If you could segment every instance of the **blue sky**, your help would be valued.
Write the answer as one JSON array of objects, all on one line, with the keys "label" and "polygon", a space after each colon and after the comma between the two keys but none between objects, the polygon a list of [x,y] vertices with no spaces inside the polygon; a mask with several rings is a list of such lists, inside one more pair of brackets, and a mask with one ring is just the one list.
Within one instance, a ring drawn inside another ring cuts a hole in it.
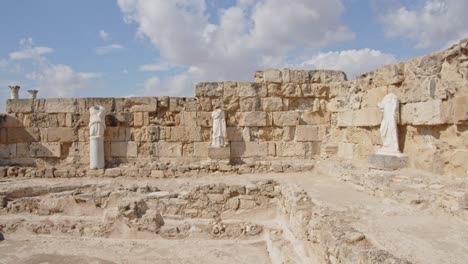
[{"label": "blue sky", "polygon": [[9,96],[8,84],[21,84],[21,98],[28,98],[27,89],[39,89],[39,97],[93,97],[156,96],[160,95],[193,96],[193,84],[202,81],[237,80],[253,80],[254,70],[277,67],[304,68],[308,69],[321,68],[345,70],[351,80],[357,75],[398,60],[404,60],[446,47],[464,37],[468,37],[468,4],[466,0],[416,0],[412,1],[384,0],[230,0],[226,1],[206,0],[40,0],[17,0],[0,2],[0,87],[0,112],[5,108],[4,102]]}]

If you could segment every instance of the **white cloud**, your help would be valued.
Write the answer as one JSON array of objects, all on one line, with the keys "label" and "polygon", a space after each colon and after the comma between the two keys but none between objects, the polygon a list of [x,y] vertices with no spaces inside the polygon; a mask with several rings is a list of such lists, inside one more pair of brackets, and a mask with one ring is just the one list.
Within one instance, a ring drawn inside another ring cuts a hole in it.
[{"label": "white cloud", "polygon": [[95,73],[77,72],[69,66],[61,64],[53,65],[43,66],[38,72],[34,72],[26,75],[29,80],[33,81],[37,89],[38,89],[47,96],[68,97],[76,95],[76,92],[89,87],[91,80],[97,78],[99,75]]},{"label": "white cloud", "polygon": [[139,68],[140,71],[154,71],[152,72],[165,71],[171,69],[171,66],[166,63],[161,63],[163,64],[149,64],[141,65]]},{"label": "white cloud", "polygon": [[0,68],[3,68],[7,66],[8,65],[8,61],[5,59],[0,59]]},{"label": "white cloud", "polygon": [[11,60],[16,60],[33,59],[41,57],[43,55],[54,52],[53,51],[53,49],[48,47],[30,47],[32,48],[23,49],[18,51],[12,52],[8,55]]},{"label": "white cloud", "polygon": [[106,41],[110,39],[110,34],[104,30],[100,30],[99,32],[99,36],[102,40]]},{"label": "white cloud", "polygon": [[[209,22],[205,0],[163,0],[159,1],[145,0],[116,0],[127,22],[135,22],[138,26],[138,34],[148,38],[158,49],[162,62],[171,65],[177,65],[191,69],[184,73],[161,81],[158,87],[164,90],[165,83],[172,85],[171,91],[178,91],[183,95],[193,94],[193,82],[208,80],[212,81],[229,79],[244,80],[251,80],[255,70],[266,67],[284,66],[291,53],[309,54],[311,50],[330,44],[351,39],[355,36],[340,20],[344,8],[340,0],[298,0],[294,1],[272,0],[253,1],[249,0],[240,0],[233,6],[219,11],[219,22],[215,24]],[[174,85],[188,85],[179,88]]]},{"label": "white cloud", "polygon": [[96,54],[101,55],[105,55],[119,51],[125,48],[123,46],[119,44],[109,44],[111,45],[101,46],[96,48]]},{"label": "white cloud", "polygon": [[422,4],[415,8],[409,8],[405,6],[401,6],[393,9],[382,15],[380,19],[384,26],[387,37],[403,37],[408,38],[414,41],[417,48],[439,47],[454,44],[459,40],[468,36],[468,16],[466,15],[468,10],[468,2],[465,0],[431,0],[419,2]]},{"label": "white cloud", "polygon": [[349,79],[353,79],[362,74],[376,69],[384,65],[396,62],[396,58],[390,54],[382,53],[381,51],[365,48],[367,49],[353,50],[348,50],[337,52],[331,52],[319,53],[309,60],[306,61],[298,66],[305,68],[323,69],[338,70],[345,71]]},{"label": "white cloud", "polygon": [[122,72],[122,73],[126,75],[130,72],[126,69],[123,69]]}]

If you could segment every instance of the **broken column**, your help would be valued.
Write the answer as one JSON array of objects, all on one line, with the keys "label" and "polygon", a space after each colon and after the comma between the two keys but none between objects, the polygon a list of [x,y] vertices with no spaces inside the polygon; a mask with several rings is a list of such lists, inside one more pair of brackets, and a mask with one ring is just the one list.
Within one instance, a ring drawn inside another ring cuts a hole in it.
[{"label": "broken column", "polygon": [[16,85],[12,86],[9,86],[10,90],[10,99],[19,99],[19,92],[20,86]]},{"label": "broken column", "polygon": [[216,160],[225,160],[229,161],[230,157],[230,148],[228,144],[227,145],[226,126],[225,113],[220,107],[212,112],[212,121],[213,125],[212,130],[212,142],[208,150],[208,155],[211,159]]},{"label": "broken column", "polygon": [[28,92],[31,96],[31,99],[36,99],[37,97],[38,90],[28,90]]},{"label": "broken column", "polygon": [[89,136],[90,162],[90,169],[102,169],[105,167],[104,158],[104,139],[105,121],[106,109],[101,106],[94,106],[89,109],[90,115],[89,132],[90,138]]}]

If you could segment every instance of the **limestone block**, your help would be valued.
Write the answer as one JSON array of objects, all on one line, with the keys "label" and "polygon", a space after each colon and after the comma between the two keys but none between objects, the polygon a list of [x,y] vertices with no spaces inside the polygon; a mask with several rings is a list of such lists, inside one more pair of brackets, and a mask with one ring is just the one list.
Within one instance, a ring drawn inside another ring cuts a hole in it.
[{"label": "limestone block", "polygon": [[[232,141],[231,142],[235,141],[239,142],[240,141],[245,141],[244,135],[243,130],[244,132],[244,128],[240,127],[227,127],[226,129],[227,137],[228,141]],[[246,128],[247,130],[249,129],[247,128]]]},{"label": "limestone block", "polygon": [[204,127],[211,127],[212,125],[212,121],[211,112],[197,112],[196,115],[197,126]]},{"label": "limestone block", "polygon": [[262,110],[268,112],[283,111],[283,102],[282,98],[278,97],[268,97],[266,98],[262,98],[261,100]]},{"label": "limestone block", "polygon": [[172,127],[170,130],[170,136],[168,140],[168,141],[177,142],[195,142],[202,141],[202,132],[200,127]]},{"label": "limestone block", "polygon": [[47,100],[46,99],[44,108],[46,113],[72,113],[77,112],[77,109],[76,100],[72,98],[52,98]]},{"label": "limestone block", "polygon": [[263,97],[267,96],[267,89],[266,85],[257,83],[245,82],[239,82],[238,95],[240,97]]},{"label": "limestone block", "polygon": [[33,110],[34,100],[30,99],[8,99],[6,103],[7,103],[6,108],[8,113],[31,113]]},{"label": "limestone block", "polygon": [[183,111],[183,110],[185,107],[185,98],[174,97],[170,97],[169,100],[169,111],[172,112],[178,112]]},{"label": "limestone block", "polygon": [[326,134],[326,126],[306,125],[298,125],[296,128],[295,141],[301,142],[308,141],[321,141],[325,138]]},{"label": "limestone block", "polygon": [[16,144],[0,144],[0,158],[15,158],[17,155]]},{"label": "limestone block", "polygon": [[422,125],[435,125],[447,123],[443,115],[442,104],[442,100],[429,100],[431,101],[412,103],[408,103],[401,106],[401,124]]},{"label": "limestone block", "polygon": [[309,72],[305,70],[289,70],[289,82],[298,83],[308,83],[310,80]]},{"label": "limestone block", "polygon": [[321,112],[323,111],[315,112],[309,111],[307,112],[303,112],[299,121],[300,125],[319,125],[330,124],[330,113],[328,112]]},{"label": "limestone block", "polygon": [[191,112],[195,112],[200,111],[202,110],[201,105],[198,99],[196,98],[187,98],[185,102],[183,111]]},{"label": "limestone block", "polygon": [[7,129],[5,128],[0,128],[0,144],[4,144],[7,143]]},{"label": "limestone block", "polygon": [[358,126],[367,127],[376,126],[380,125],[382,119],[382,115],[381,111],[377,108],[364,108],[366,109],[361,109],[353,111],[339,112],[338,115],[338,127]]},{"label": "limestone block", "polygon": [[0,127],[4,128],[17,127],[21,127],[22,125],[22,124],[21,120],[16,117],[12,115],[6,114],[0,114]]},{"label": "limestone block", "polygon": [[34,142],[29,145],[29,149],[30,157],[37,158],[59,158],[61,155],[61,143],[52,143]]},{"label": "limestone block", "polygon": [[222,97],[223,95],[224,83],[220,82],[201,82],[203,83],[198,83],[195,88],[195,93],[196,97],[211,97],[209,98],[218,97]]},{"label": "limestone block", "polygon": [[141,127],[144,126],[149,125],[149,117],[148,112],[137,112],[133,114],[133,126],[137,127]]},{"label": "limestone block", "polygon": [[224,97],[223,100],[224,110],[227,112],[234,112],[238,111],[240,107],[239,98],[240,97]]},{"label": "limestone block", "polygon": [[[302,94],[301,86],[300,84],[292,83],[283,83],[281,86],[281,90],[279,95],[280,95],[287,98],[294,97],[300,97],[304,96]],[[279,94],[274,94],[277,95]]]},{"label": "limestone block", "polygon": [[295,99],[289,98],[291,99],[285,99],[287,103],[287,110],[305,110],[318,112],[319,111],[315,108],[318,107],[319,109],[319,99],[315,98],[301,98]]},{"label": "limestone block", "polygon": [[461,96],[453,98],[453,117],[452,119],[454,123],[464,122],[468,122],[468,96]]},{"label": "limestone block", "polygon": [[239,95],[239,86],[237,82],[227,81],[228,82],[224,82],[224,91],[223,96],[226,97],[238,97]]},{"label": "limestone block", "polygon": [[206,97],[198,97],[198,100],[200,104],[202,112],[203,111],[212,111],[212,103],[210,98]]},{"label": "limestone block", "polygon": [[381,86],[366,91],[366,92],[363,97],[363,101],[362,103],[364,107],[377,107],[377,104],[382,101],[382,100],[386,94],[390,93],[388,91],[388,87],[386,86]]},{"label": "limestone block", "polygon": [[264,142],[231,142],[231,157],[233,158],[237,158],[244,157],[242,158],[253,157],[266,157],[268,154],[268,143]]},{"label": "limestone block", "polygon": [[196,127],[197,125],[197,112],[187,112],[183,111],[185,112],[181,112],[181,120],[180,124],[181,126],[190,127]]},{"label": "limestone block", "polygon": [[108,112],[113,112],[114,110],[114,98],[105,98],[95,97],[92,97],[88,98],[80,98],[76,99],[77,109],[78,112],[88,112],[91,107],[98,105],[103,106],[106,110]]},{"label": "limestone block", "polygon": [[10,143],[14,143],[33,142],[40,141],[40,129],[38,128],[31,127],[29,128],[8,128],[7,131],[7,142]]},{"label": "limestone block", "polygon": [[268,69],[263,71],[263,81],[267,83],[271,82],[276,83],[281,83],[282,81],[282,74],[280,70],[276,69]]},{"label": "limestone block", "polygon": [[229,160],[231,155],[231,150],[229,146],[225,146],[227,147],[209,147],[208,150],[208,156],[210,159],[217,160]]},{"label": "limestone block", "polygon": [[112,157],[137,157],[138,155],[138,146],[137,142],[111,142],[111,151],[110,153]]},{"label": "limestone block", "polygon": [[309,70],[310,82],[313,83],[325,83],[338,82],[342,82],[347,80],[346,74],[345,73],[341,71],[327,70],[311,70],[310,72]]},{"label": "limestone block", "polygon": [[328,98],[329,97],[330,87],[328,84],[318,84],[312,83],[314,84],[302,84],[301,87],[302,93],[304,97],[324,98]]},{"label": "limestone block", "polygon": [[210,143],[208,142],[194,142],[193,145],[193,156],[196,157],[208,157],[208,149],[210,145]]},{"label": "limestone block", "polygon": [[276,143],[274,142],[268,142],[268,156],[272,157],[276,156]]},{"label": "limestone block", "polygon": [[368,156],[368,159],[369,167],[378,169],[387,170],[394,170],[403,168],[407,166],[408,162],[408,158],[407,156],[402,154],[400,155],[392,155],[376,154],[372,154]]},{"label": "limestone block", "polygon": [[157,98],[153,97],[127,97],[129,98],[125,98],[125,105],[128,110],[129,107],[130,112],[156,112],[157,110]]},{"label": "limestone block", "polygon": [[308,143],[296,142],[277,142],[276,145],[276,155],[279,157],[293,157],[304,158],[308,156],[309,149],[309,145]]},{"label": "limestone block", "polygon": [[30,158],[30,149],[29,147],[30,143],[17,143],[16,146],[16,157],[19,158]]},{"label": "limestone block", "polygon": [[74,133],[74,129],[72,128],[59,127],[57,128],[48,128],[46,129],[47,137],[47,141],[50,142],[72,142],[75,140]]},{"label": "limestone block", "polygon": [[245,112],[259,111],[261,107],[261,101],[259,97],[248,97],[244,98],[240,98],[240,111]]},{"label": "limestone block", "polygon": [[105,141],[130,141],[131,137],[131,129],[128,127],[122,127],[118,126],[120,127],[106,127],[104,135]]},{"label": "limestone block", "polygon": [[355,158],[354,152],[355,144],[349,143],[340,142],[338,145],[338,156],[343,159],[351,160]]},{"label": "limestone block", "polygon": [[264,112],[241,112],[236,113],[236,119],[237,119],[240,126],[248,126],[246,127],[255,126],[266,126],[267,124],[267,114]]},{"label": "limestone block", "polygon": [[[139,142],[154,142],[159,140],[160,136],[160,127],[156,126],[145,126],[147,127],[137,128],[121,128],[117,130],[120,131],[125,131],[125,140],[121,140],[123,136],[119,136],[116,140],[115,137],[111,140],[110,141],[127,141],[131,140]],[[129,139],[129,135],[130,133],[130,137]]]},{"label": "limestone block", "polygon": [[167,142],[161,141],[154,144],[154,150],[153,155],[157,157],[181,157],[182,155],[182,143],[180,142]]},{"label": "limestone block", "polygon": [[107,168],[109,169],[105,169],[104,176],[109,177],[117,177],[122,176],[122,170],[119,168]]},{"label": "limestone block", "polygon": [[295,126],[299,124],[300,112],[294,111],[286,111],[282,112],[273,112],[273,124],[277,126]]}]

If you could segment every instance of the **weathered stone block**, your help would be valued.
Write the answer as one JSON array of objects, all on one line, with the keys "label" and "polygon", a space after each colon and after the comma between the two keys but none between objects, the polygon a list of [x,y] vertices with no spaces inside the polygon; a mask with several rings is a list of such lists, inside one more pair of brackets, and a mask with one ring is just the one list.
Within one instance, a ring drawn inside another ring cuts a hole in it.
[{"label": "weathered stone block", "polygon": [[273,112],[273,124],[277,126],[295,126],[299,124],[300,113],[295,111],[286,111],[282,112]]},{"label": "weathered stone block", "polygon": [[281,86],[281,96],[289,98],[292,97],[302,97],[302,94],[301,85],[300,85],[296,83],[283,83]]},{"label": "weathered stone block", "polygon": [[212,121],[211,112],[197,112],[197,116],[196,117],[197,121],[197,125],[203,127],[211,127],[212,125]]},{"label": "weathered stone block", "polygon": [[247,82],[241,82],[237,85],[239,85],[238,92],[239,97],[263,97],[267,96],[267,87],[263,84]]},{"label": "weathered stone block", "polygon": [[267,124],[267,114],[264,112],[245,112],[239,113],[240,112],[236,113],[236,119],[237,119],[240,126],[266,126]]},{"label": "weathered stone block", "polygon": [[245,98],[240,98],[240,111],[245,112],[259,111],[261,107],[261,101],[259,97],[249,97]]},{"label": "weathered stone block", "polygon": [[47,139],[48,142],[73,142],[75,137],[74,136],[74,129],[72,128],[64,128],[60,127],[58,128],[48,128],[46,129]]},{"label": "weathered stone block", "polygon": [[195,88],[195,93],[196,97],[211,97],[209,98],[216,97],[222,97],[223,93],[224,83],[220,82],[201,82],[203,83],[198,83]]},{"label": "weathered stone block", "polygon": [[17,127],[21,127],[22,125],[22,121],[16,117],[12,115],[4,114],[0,114],[0,127],[4,128]]},{"label": "weathered stone block", "polygon": [[8,113],[29,113],[33,111],[34,100],[30,99],[8,99],[6,103],[7,103],[6,108]]},{"label": "weathered stone block", "polygon": [[157,157],[181,157],[182,155],[182,143],[180,142],[167,142],[161,141],[154,144],[154,150],[153,155]]},{"label": "weathered stone block", "polygon": [[172,127],[170,131],[170,137],[167,141],[180,142],[195,142],[202,141],[202,131],[200,127]]},{"label": "weathered stone block", "polygon": [[40,140],[40,132],[39,128],[31,127],[29,128],[8,128],[7,131],[7,142],[10,143],[35,142]]},{"label": "weathered stone block", "polygon": [[208,156],[210,159],[217,160],[229,160],[231,155],[231,150],[229,146],[227,146],[225,147],[216,148],[210,147],[208,149]]},{"label": "weathered stone block", "polygon": [[302,84],[301,87],[302,93],[304,97],[324,98],[328,98],[330,89],[330,86],[327,84]]},{"label": "weathered stone block", "polygon": [[319,125],[330,124],[330,113],[328,112],[323,112],[319,111],[321,112],[304,112],[301,114],[300,123],[302,125]]},{"label": "weathered stone block", "polygon": [[127,109],[129,108],[130,112],[156,112],[157,110],[157,98],[153,97],[127,97],[129,98],[125,98],[125,104]]},{"label": "weathered stone block", "polygon": [[50,143],[34,142],[29,145],[29,149],[30,157],[37,158],[59,158],[61,155],[61,143]]},{"label": "weathered stone block", "polygon": [[386,170],[394,170],[403,168],[407,166],[408,162],[408,158],[407,156],[402,154],[400,155],[392,155],[376,154],[372,154],[368,156],[368,161],[369,167],[377,169]]},{"label": "weathered stone block", "polygon": [[183,111],[185,112],[181,112],[181,120],[180,125],[191,128],[189,127],[196,127],[197,125],[197,112],[187,112]]},{"label": "weathered stone block", "polygon": [[282,81],[282,74],[280,70],[276,69],[268,69],[263,71],[263,81],[267,83],[272,82],[277,83],[281,83]]},{"label": "weathered stone block", "polygon": [[0,144],[0,158],[13,158],[17,156],[16,144]]},{"label": "weathered stone block", "polygon": [[268,143],[264,142],[231,142],[231,157],[236,158],[245,157],[243,158],[252,157],[266,157],[268,154]]},{"label": "weathered stone block", "polygon": [[194,142],[193,145],[193,156],[196,157],[208,157],[208,148],[210,147],[210,143],[208,142]]},{"label": "weathered stone block", "polygon": [[379,126],[381,122],[382,118],[382,112],[377,108],[368,108],[352,111],[342,112],[338,113],[338,127],[359,126],[365,127],[374,126]]},{"label": "weathered stone block", "polygon": [[137,112],[133,114],[133,126],[137,127],[141,127],[147,125],[149,125],[149,117],[148,112]]},{"label": "weathered stone block", "polygon": [[122,170],[119,168],[107,168],[109,169],[105,169],[104,176],[109,177],[117,177],[122,176]]},{"label": "weathered stone block", "polygon": [[103,106],[106,110],[106,112],[110,112],[114,111],[114,98],[105,98],[95,97],[91,97],[89,98],[79,98],[75,99],[76,104],[77,106],[76,111],[81,112],[88,112],[91,107],[99,105],[99,106]]},{"label": "weathered stone block", "polygon": [[276,155],[279,157],[293,157],[304,158],[308,156],[309,149],[309,145],[307,143],[297,142],[277,142],[276,147]]},{"label": "weathered stone block", "polygon": [[120,127],[107,127],[105,130],[105,141],[130,141],[131,137],[131,129],[128,127],[122,127],[118,126]]},{"label": "weathered stone block", "polygon": [[263,111],[270,112],[280,111],[284,110],[283,107],[283,102],[282,98],[278,97],[266,97],[268,98],[263,98],[261,99],[261,103]]},{"label": "weathered stone block", "polygon": [[401,106],[401,124],[422,125],[435,125],[447,123],[443,115],[442,104],[442,100],[429,100],[431,101],[412,103],[408,103]]},{"label": "weathered stone block", "polygon": [[137,157],[138,155],[138,146],[137,142],[111,142],[111,156],[116,157]]},{"label": "weathered stone block", "polygon": [[355,158],[355,156],[354,152],[355,144],[349,143],[340,142],[338,145],[338,156],[343,159],[351,160]]},{"label": "weathered stone block", "polygon": [[461,97],[457,97],[453,98],[453,117],[452,119],[454,123],[463,122],[468,122],[468,96],[459,96]]},{"label": "weathered stone block", "polygon": [[309,72],[304,70],[289,70],[289,82],[298,83],[306,83],[310,81],[310,79]]},{"label": "weathered stone block", "polygon": [[326,132],[326,126],[303,125],[300,125],[296,127],[295,141],[301,142],[308,141],[321,141],[325,138]]},{"label": "weathered stone block", "polygon": [[345,73],[341,71],[327,70],[311,70],[310,72],[309,70],[310,82],[313,83],[325,83],[338,82],[342,82],[347,80],[346,74]]},{"label": "weathered stone block", "polygon": [[224,83],[224,91],[223,95],[225,98],[228,97],[238,97],[239,95],[239,86],[237,82],[229,81],[225,82]]},{"label": "weathered stone block", "polygon": [[46,99],[44,108],[46,113],[72,113],[77,112],[77,109],[76,100],[72,98],[52,98],[47,100]]}]

